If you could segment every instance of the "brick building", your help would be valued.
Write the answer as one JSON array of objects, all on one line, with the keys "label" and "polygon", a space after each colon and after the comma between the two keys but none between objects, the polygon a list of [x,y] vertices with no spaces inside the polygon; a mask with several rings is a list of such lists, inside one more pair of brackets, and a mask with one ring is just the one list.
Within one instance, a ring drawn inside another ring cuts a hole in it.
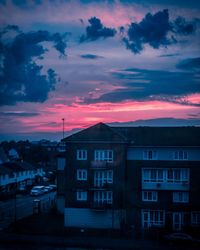
[{"label": "brick building", "polygon": [[65,223],[65,227],[105,229],[120,229],[127,231],[139,232],[143,233],[157,230],[162,231],[179,231],[196,230],[200,225],[200,202],[199,197],[200,185],[199,181],[200,171],[200,128],[196,127],[111,127],[102,123],[99,123],[70,136],[64,139],[66,146],[66,152],[58,157],[58,201],[57,205],[59,210],[64,213]]}]

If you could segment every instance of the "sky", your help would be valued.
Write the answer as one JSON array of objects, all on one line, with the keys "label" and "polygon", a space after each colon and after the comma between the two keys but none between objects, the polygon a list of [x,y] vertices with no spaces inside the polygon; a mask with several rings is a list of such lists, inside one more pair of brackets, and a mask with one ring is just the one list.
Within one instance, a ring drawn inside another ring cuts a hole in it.
[{"label": "sky", "polygon": [[0,0],[0,140],[22,139],[37,140],[44,138],[54,140],[62,139],[62,118],[64,118],[65,135],[100,122],[108,123],[114,126],[186,126],[200,126],[200,0],[137,0],[133,1],[123,0],[45,0]]}]

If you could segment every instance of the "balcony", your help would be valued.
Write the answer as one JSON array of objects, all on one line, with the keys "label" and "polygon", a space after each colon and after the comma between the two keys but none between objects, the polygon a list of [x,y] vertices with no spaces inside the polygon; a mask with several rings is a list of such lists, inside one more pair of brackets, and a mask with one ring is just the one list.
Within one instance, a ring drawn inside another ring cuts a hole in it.
[{"label": "balcony", "polygon": [[98,211],[104,211],[108,209],[112,208],[112,203],[109,201],[94,201],[90,203],[90,208],[95,210]]},{"label": "balcony", "polygon": [[188,182],[184,181],[179,181],[181,182],[142,182],[142,189],[145,190],[175,190],[188,191],[190,188],[189,180]]},{"label": "balcony", "polygon": [[97,169],[108,169],[113,167],[114,163],[113,162],[101,161],[92,161],[91,164],[91,168],[96,170]]}]

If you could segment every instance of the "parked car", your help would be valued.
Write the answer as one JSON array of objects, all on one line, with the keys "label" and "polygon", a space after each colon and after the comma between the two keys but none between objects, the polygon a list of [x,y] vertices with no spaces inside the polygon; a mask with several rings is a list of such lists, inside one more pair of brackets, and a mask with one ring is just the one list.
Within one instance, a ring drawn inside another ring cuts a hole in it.
[{"label": "parked car", "polygon": [[200,245],[200,241],[185,233],[171,233],[173,234],[166,235],[164,236],[164,240],[170,243],[170,244],[187,245],[195,246]]},{"label": "parked car", "polygon": [[51,187],[53,191],[56,191],[57,187],[55,184],[50,184],[49,187]]},{"label": "parked car", "polygon": [[44,186],[34,186],[31,190],[30,194],[31,196],[35,196],[39,195],[44,194]]},{"label": "parked car", "polygon": [[44,193],[48,193],[52,191],[52,188],[49,186],[45,186],[44,189]]}]

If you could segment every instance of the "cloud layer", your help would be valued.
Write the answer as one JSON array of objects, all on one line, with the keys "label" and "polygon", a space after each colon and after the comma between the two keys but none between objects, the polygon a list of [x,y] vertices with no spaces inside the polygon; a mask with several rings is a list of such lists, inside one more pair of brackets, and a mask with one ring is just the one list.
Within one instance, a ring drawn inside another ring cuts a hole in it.
[{"label": "cloud layer", "polygon": [[[191,67],[190,72],[175,72],[156,70],[151,70],[132,68],[128,68],[130,69],[126,69],[113,72],[112,74],[114,78],[118,79],[118,84],[115,84],[115,88],[113,91],[103,94],[97,98],[86,98],[84,101],[87,103],[110,102],[112,103],[121,102],[126,100],[141,101],[148,101],[157,100],[167,102],[176,103],[184,105],[189,105],[200,106],[200,102],[192,103],[187,100],[187,96],[200,93],[199,82],[200,82],[200,78],[193,72]],[[187,64],[192,64],[192,61],[196,66],[197,59],[191,59],[187,62],[182,61],[178,64],[183,66],[181,68],[187,68]],[[119,87],[117,89],[116,85]]]}]

